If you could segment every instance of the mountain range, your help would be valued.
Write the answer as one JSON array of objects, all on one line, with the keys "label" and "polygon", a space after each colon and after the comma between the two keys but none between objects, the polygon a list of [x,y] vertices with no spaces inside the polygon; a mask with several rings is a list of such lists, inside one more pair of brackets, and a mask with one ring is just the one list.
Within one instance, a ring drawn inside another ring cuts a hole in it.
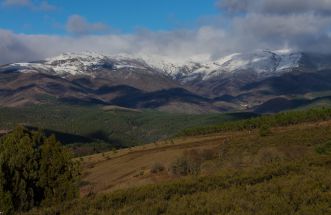
[{"label": "mountain range", "polygon": [[0,66],[0,105],[12,107],[44,103],[65,103],[83,105],[95,105],[118,106],[127,108],[142,109],[148,108],[174,112],[195,113],[244,110],[259,112],[275,112],[287,109],[328,102],[331,91],[331,55],[299,52],[288,50],[271,51],[267,50],[259,50],[249,53],[236,53],[220,58],[213,58],[207,55],[195,56],[185,60],[181,59],[142,55],[117,55],[113,56],[90,52],[78,53],[68,53],[38,61],[23,63],[14,63]]}]

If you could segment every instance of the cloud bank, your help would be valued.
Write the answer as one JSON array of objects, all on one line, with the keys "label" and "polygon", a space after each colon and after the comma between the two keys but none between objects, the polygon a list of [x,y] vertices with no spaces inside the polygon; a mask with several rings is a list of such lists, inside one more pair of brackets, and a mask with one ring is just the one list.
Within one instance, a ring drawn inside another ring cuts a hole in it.
[{"label": "cloud bank", "polygon": [[[329,53],[331,45],[331,0],[316,0],[312,1],[292,0],[221,0],[216,2],[216,6],[220,9],[220,16],[204,19],[204,24],[192,29],[185,29],[169,31],[159,31],[139,30],[131,34],[109,33],[109,26],[101,23],[93,23],[78,15],[69,17],[66,27],[71,36],[30,35],[18,34],[5,30],[0,30],[0,53],[5,53],[0,56],[0,63],[36,60],[66,52],[94,51],[106,54],[116,54],[120,53],[158,55],[176,59],[183,59],[198,55],[209,55],[215,58],[236,52],[249,52],[258,49],[269,49],[273,50],[287,48],[299,51],[320,52]],[[26,2],[23,0],[14,0],[18,2]]]}]

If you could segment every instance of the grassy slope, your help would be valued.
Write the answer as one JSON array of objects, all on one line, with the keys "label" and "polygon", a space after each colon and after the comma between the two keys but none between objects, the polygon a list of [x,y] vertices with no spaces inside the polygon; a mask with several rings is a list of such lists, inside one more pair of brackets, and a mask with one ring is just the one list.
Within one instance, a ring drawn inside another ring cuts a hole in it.
[{"label": "grassy slope", "polygon": [[174,114],[148,110],[142,112],[126,110],[105,110],[100,107],[90,107],[68,106],[60,105],[56,106],[46,105],[37,105],[21,108],[0,108],[0,129],[12,128],[17,124],[22,123],[34,126],[66,133],[91,137],[95,139],[99,139],[103,142],[115,144],[122,146],[132,146],[155,141],[163,138],[167,138],[177,133],[179,129],[195,126],[202,124],[214,124],[229,120],[244,118],[249,116],[249,114],[212,114],[200,115]]},{"label": "grassy slope", "polygon": [[[292,126],[273,128],[270,135],[261,138],[257,130],[250,131],[226,132],[218,134],[177,139],[173,143],[167,142],[160,142],[156,145],[141,146],[128,150],[90,156],[84,158],[84,176],[85,184],[82,188],[83,194],[88,186],[96,193],[115,191],[108,194],[94,195],[50,209],[35,211],[36,214],[159,214],[275,214],[331,214],[331,147],[328,143],[331,139],[331,120],[323,122],[303,123]],[[200,175],[181,178],[175,177],[166,171],[156,174],[150,174],[150,168],[154,162],[160,162],[168,167],[185,149],[193,149],[209,148],[216,152],[216,157],[203,163]],[[123,190],[117,190],[118,188],[130,188]]]}]

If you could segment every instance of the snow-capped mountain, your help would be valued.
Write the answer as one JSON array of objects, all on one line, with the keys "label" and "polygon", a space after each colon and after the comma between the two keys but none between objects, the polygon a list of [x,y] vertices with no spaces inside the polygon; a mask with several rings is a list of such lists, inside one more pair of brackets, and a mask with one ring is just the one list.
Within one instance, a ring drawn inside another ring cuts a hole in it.
[{"label": "snow-capped mountain", "polygon": [[[187,108],[198,112],[249,109],[262,105],[272,99],[277,97],[286,98],[304,95],[309,92],[331,91],[331,56],[329,55],[294,52],[290,50],[279,50],[273,51],[261,50],[250,53],[236,53],[218,58],[213,58],[209,55],[193,56],[187,59],[175,58],[153,55],[105,55],[91,52],[75,53],[67,53],[35,62],[23,63],[16,63],[0,66],[0,105],[15,106],[33,103],[42,103],[57,100],[55,101],[83,104],[106,104],[117,105],[132,108],[155,108],[163,110],[174,109],[188,112]],[[47,101],[43,100],[46,95]]]},{"label": "snow-capped mountain", "polygon": [[225,76],[228,77],[242,71],[247,71],[256,73],[257,78],[264,78],[279,75],[285,72],[288,72],[295,68],[299,68],[299,62],[301,58],[301,53],[260,51],[253,53],[237,53],[226,56],[219,59],[214,60],[198,61],[191,61],[187,62],[184,66],[178,66],[176,71],[171,73],[174,77],[181,77],[183,81],[194,80],[199,77],[203,80],[206,80],[221,76]]},{"label": "snow-capped mountain", "polygon": [[65,53],[55,57],[48,58],[42,61],[27,63],[15,63],[8,66],[17,67],[19,71],[28,72],[34,70],[40,70],[41,72],[45,72],[52,73],[60,75],[82,75],[91,76],[97,71],[104,69],[108,69],[115,70],[123,68],[139,69],[145,69],[149,66],[146,63],[140,60],[127,57],[117,56],[112,58],[108,56],[103,55],[92,52],[85,52],[81,53]]},{"label": "snow-capped mountain", "polygon": [[222,74],[229,75],[241,71],[248,70],[253,71],[264,77],[276,75],[299,66],[299,61],[301,58],[301,53],[293,53],[289,51],[260,51],[246,54],[242,53],[236,53],[214,60],[209,56],[197,56],[183,60],[179,60],[163,57],[142,55],[142,56],[125,55],[109,56],[99,54],[91,52],[77,53],[67,53],[54,57],[48,58],[43,61],[28,63],[17,63],[9,65],[17,68],[20,70],[18,71],[27,72],[35,70],[45,72],[54,73],[60,75],[79,75],[94,76],[97,71],[107,69],[116,71],[120,69],[139,70],[159,72],[169,76],[175,79],[179,79],[184,82],[199,77],[204,80],[206,80]]}]

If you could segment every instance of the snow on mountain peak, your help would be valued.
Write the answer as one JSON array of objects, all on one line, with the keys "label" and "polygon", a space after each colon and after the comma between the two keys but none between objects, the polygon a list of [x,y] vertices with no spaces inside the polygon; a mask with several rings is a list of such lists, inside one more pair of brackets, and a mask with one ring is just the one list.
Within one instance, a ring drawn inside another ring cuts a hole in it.
[{"label": "snow on mountain peak", "polygon": [[67,52],[54,57],[44,59],[47,61],[52,62],[57,61],[61,61],[73,59],[89,60],[94,59],[101,59],[105,58],[105,56],[97,53],[95,52],[83,52],[79,53]]},{"label": "snow on mountain peak", "polygon": [[44,65],[47,66],[51,67],[56,73],[63,74],[70,73],[68,74],[75,75],[87,73],[85,72],[89,70],[94,70],[99,67],[97,66],[102,66],[107,57],[103,55],[93,52],[84,52],[80,53],[66,53],[59,55],[55,57],[45,59]]},{"label": "snow on mountain peak", "polygon": [[252,53],[236,53],[215,59],[212,59],[211,55],[207,54],[193,56],[185,59],[155,55],[148,55],[144,54],[136,55],[121,54],[117,55],[104,55],[93,52],[71,53],[65,53],[54,57],[48,58],[41,62],[35,63],[30,63],[12,64],[23,67],[28,71],[33,68],[52,71],[60,75],[93,75],[93,72],[105,68],[116,71],[120,69],[152,71],[159,72],[174,78],[179,78],[184,81],[193,79],[200,76],[203,79],[208,79],[220,74],[230,74],[239,71],[253,71],[263,76],[274,75],[277,73],[285,72],[290,69],[298,67],[302,55],[287,49],[282,50],[270,51],[264,50],[256,51]]},{"label": "snow on mountain peak", "polygon": [[288,48],[283,48],[285,49],[281,49],[273,51],[275,53],[280,55],[285,54],[289,54],[295,52],[293,50]]}]

